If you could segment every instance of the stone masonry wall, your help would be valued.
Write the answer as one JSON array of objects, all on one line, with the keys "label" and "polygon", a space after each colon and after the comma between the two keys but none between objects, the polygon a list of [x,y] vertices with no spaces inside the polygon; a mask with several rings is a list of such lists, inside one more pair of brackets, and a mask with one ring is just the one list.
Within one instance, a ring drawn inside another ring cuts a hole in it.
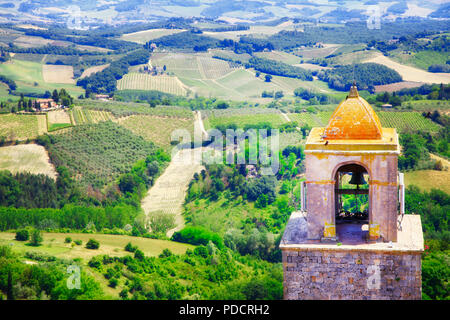
[{"label": "stone masonry wall", "polygon": [[412,253],[389,251],[385,252],[371,251],[307,249],[299,249],[293,250],[283,249],[284,284],[284,299],[291,300],[322,299],[341,300],[364,300],[381,299],[385,300],[410,299],[421,299],[421,255],[417,253]]}]

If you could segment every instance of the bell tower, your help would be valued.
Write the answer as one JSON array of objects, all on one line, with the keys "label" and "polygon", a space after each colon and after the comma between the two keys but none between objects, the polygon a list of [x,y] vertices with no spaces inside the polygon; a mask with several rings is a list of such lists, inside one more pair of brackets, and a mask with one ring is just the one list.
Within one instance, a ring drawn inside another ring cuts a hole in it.
[{"label": "bell tower", "polygon": [[359,96],[355,83],[345,100],[338,105],[325,128],[312,128],[305,145],[306,179],[302,187],[302,210],[293,213],[287,225],[280,247],[283,253],[284,279],[284,299],[421,299],[421,264],[420,255],[423,250],[423,238],[420,217],[416,215],[403,215],[403,176],[398,171],[397,163],[400,150],[397,133],[394,128],[383,128],[377,115],[369,103]]}]

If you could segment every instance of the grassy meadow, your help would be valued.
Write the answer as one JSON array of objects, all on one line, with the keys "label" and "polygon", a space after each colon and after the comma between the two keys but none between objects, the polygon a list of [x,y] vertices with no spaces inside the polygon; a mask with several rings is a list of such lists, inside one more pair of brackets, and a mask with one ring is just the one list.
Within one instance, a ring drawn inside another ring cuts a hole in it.
[{"label": "grassy meadow", "polygon": [[[25,242],[15,240],[15,234],[7,232],[0,232],[0,245],[11,245],[14,251],[19,253],[32,252],[39,252],[54,256],[58,258],[71,259],[81,258],[86,262],[94,256],[106,254],[112,256],[123,256],[133,254],[124,250],[125,245],[129,242],[137,246],[143,251],[146,256],[157,256],[166,248],[177,254],[181,254],[194,246],[165,240],[152,239],[122,235],[97,234],[83,233],[43,233],[43,242],[41,246],[37,247],[30,246]],[[94,239],[100,242],[100,248],[96,250],[84,248],[89,239]],[[68,236],[72,241],[79,240],[83,241],[81,245],[77,245],[70,243],[64,243]]]},{"label": "grassy meadow", "polygon": [[[46,90],[51,92],[56,89],[65,88],[71,95],[76,97],[85,92],[81,87],[74,86],[76,85],[72,83],[61,83],[47,82],[44,80],[43,69],[43,64],[35,62],[14,59],[8,62],[0,64],[0,74],[1,74],[15,81],[17,85],[17,91],[22,92],[25,94],[39,93],[43,94]],[[54,73],[51,76],[52,81],[56,81]],[[67,81],[66,76],[65,77],[62,81]]]}]

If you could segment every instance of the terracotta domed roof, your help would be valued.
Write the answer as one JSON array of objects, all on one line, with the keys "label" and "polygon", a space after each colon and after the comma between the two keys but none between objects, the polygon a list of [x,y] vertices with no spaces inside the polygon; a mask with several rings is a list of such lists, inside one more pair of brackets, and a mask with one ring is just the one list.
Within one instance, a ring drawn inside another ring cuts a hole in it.
[{"label": "terracotta domed roof", "polygon": [[360,97],[357,91],[356,85],[354,84],[351,89],[349,94],[345,100],[340,103],[332,115],[324,131],[323,139],[329,140],[346,139],[358,139],[377,140],[382,138],[382,129],[380,121],[374,110],[367,101]]}]

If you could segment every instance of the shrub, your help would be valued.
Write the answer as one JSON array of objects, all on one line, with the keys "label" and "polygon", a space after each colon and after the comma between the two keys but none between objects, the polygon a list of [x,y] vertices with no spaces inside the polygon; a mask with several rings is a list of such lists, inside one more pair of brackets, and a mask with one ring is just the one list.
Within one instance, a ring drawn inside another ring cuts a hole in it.
[{"label": "shrub", "polygon": [[102,260],[101,257],[97,256],[95,257],[93,257],[88,263],[89,267],[97,269],[101,269],[102,264]]},{"label": "shrub", "polygon": [[159,258],[163,258],[172,256],[173,254],[170,250],[166,248],[166,250],[165,248],[159,256]]},{"label": "shrub", "polygon": [[42,234],[41,234],[40,230],[36,229],[33,229],[31,233],[30,245],[35,246],[40,246],[43,240]]},{"label": "shrub", "polygon": [[200,256],[204,258],[208,257],[209,253],[208,254],[208,249],[204,246],[198,246],[200,247],[196,247],[193,252],[194,254],[195,255]]},{"label": "shrub", "polygon": [[98,241],[94,239],[91,239],[87,242],[86,247],[88,249],[99,249],[100,245]]},{"label": "shrub", "polygon": [[74,240],[74,243],[77,245],[82,245],[82,240]]},{"label": "shrub", "polygon": [[66,237],[65,239],[65,243],[71,243],[72,241],[73,240],[69,237]]},{"label": "shrub", "polygon": [[125,247],[125,251],[131,252],[135,252],[138,249],[137,246],[133,246],[130,241]]},{"label": "shrub", "polygon": [[24,256],[28,259],[45,262],[51,262],[56,261],[56,257],[48,255],[44,253],[34,252],[26,252]]},{"label": "shrub", "polygon": [[119,296],[123,299],[127,299],[128,297],[128,291],[127,289],[123,289],[119,294]]},{"label": "shrub", "polygon": [[221,237],[217,234],[201,227],[188,226],[178,232],[174,233],[171,240],[179,242],[187,243],[195,245],[207,245],[209,241],[213,242],[219,249],[223,249],[223,241]]},{"label": "shrub", "polygon": [[115,278],[113,278],[109,280],[109,282],[108,286],[112,288],[116,288],[116,287],[118,284],[118,280]]},{"label": "shrub", "polygon": [[24,229],[20,230],[19,229],[16,233],[15,239],[18,241],[27,241],[29,238],[29,234],[28,230]]}]

